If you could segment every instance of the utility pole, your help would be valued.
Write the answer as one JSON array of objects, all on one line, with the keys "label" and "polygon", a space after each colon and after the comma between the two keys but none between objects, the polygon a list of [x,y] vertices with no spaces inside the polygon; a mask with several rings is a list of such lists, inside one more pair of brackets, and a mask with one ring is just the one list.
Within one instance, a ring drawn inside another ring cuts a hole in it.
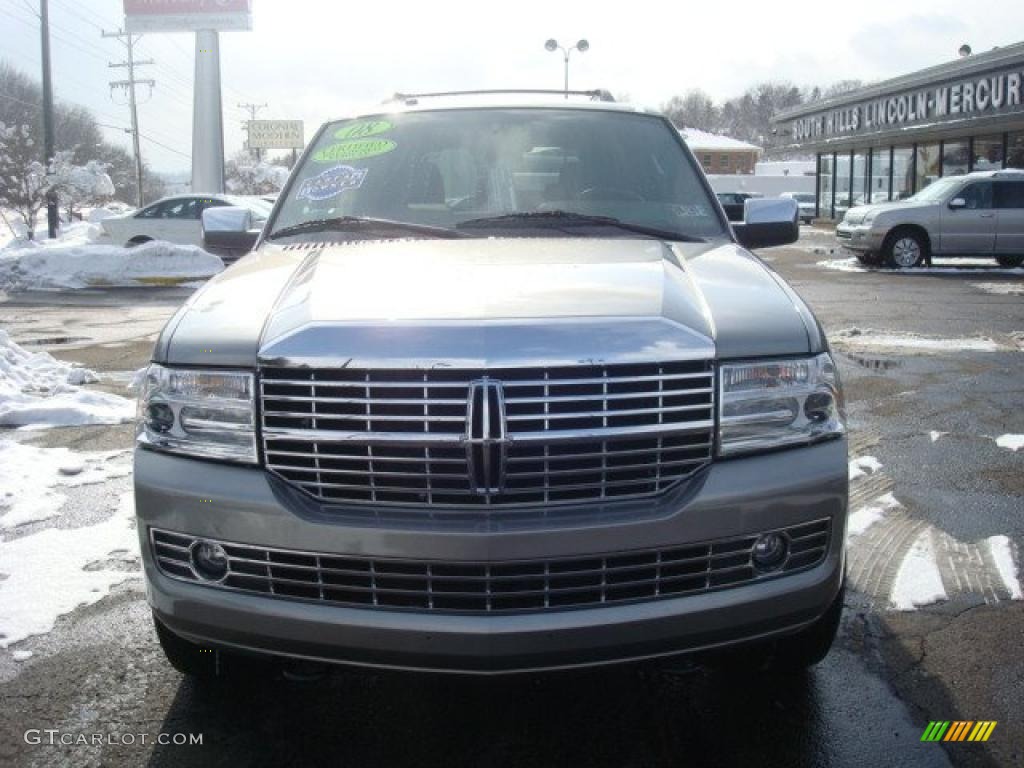
[{"label": "utility pole", "polygon": [[127,92],[131,115],[131,129],[136,170],[137,188],[137,206],[141,208],[144,204],[143,193],[143,167],[141,153],[137,110],[136,85],[141,84],[147,85],[152,90],[155,86],[155,79],[136,79],[135,74],[135,67],[155,64],[152,59],[138,61],[134,60],[134,46],[141,37],[118,29],[117,32],[100,31],[103,38],[116,38],[125,46],[127,57],[125,61],[108,63],[109,68],[127,68],[127,79],[109,82],[111,88],[124,88]]},{"label": "utility pole", "polygon": [[251,139],[249,132],[249,122],[254,121],[258,110],[267,108],[269,106],[265,103],[261,104],[247,103],[240,103],[236,106],[240,109],[249,110],[251,120],[244,122],[243,126],[246,130],[247,140],[247,147],[250,151],[254,151],[257,162],[262,161],[262,150],[258,148],[253,148],[249,146]]},{"label": "utility pole", "polygon": [[[49,175],[55,152],[54,109],[49,35],[48,0],[40,0],[42,79],[44,149],[44,164]],[[46,194],[48,235],[50,239],[56,238],[59,225],[57,191],[50,188]]]}]

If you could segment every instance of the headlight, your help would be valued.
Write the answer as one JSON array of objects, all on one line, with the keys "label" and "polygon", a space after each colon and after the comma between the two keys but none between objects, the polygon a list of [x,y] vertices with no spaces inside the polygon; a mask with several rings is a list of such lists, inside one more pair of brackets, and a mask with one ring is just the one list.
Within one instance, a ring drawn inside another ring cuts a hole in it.
[{"label": "headlight", "polygon": [[805,443],[843,434],[845,430],[842,396],[837,368],[828,353],[807,359],[777,360],[721,365],[719,454],[725,456]]},{"label": "headlight", "polygon": [[873,211],[868,213],[864,218],[862,223],[865,225],[871,225],[878,213]]},{"label": "headlight", "polygon": [[170,452],[249,463],[257,463],[254,423],[253,374],[242,372],[167,368],[153,363],[148,369],[140,396],[137,430],[137,442],[153,448]]}]

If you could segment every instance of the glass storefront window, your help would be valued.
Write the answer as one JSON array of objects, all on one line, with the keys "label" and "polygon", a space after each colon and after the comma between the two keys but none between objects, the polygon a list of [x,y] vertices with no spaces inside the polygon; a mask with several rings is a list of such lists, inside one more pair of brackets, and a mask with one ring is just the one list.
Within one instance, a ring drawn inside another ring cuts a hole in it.
[{"label": "glass storefront window", "polygon": [[841,219],[850,206],[851,172],[850,156],[848,152],[837,153],[836,160],[836,192],[834,218]]},{"label": "glass storefront window", "polygon": [[1001,134],[996,136],[978,137],[974,139],[973,148],[973,170],[977,171],[994,170],[999,170],[1003,168],[1003,143]]},{"label": "glass storefront window", "polygon": [[943,145],[943,154],[942,175],[947,176],[962,175],[968,173],[968,163],[969,145],[967,141],[946,141]]},{"label": "glass storefront window", "polygon": [[889,200],[889,184],[891,172],[890,159],[890,149],[886,147],[873,149],[871,176],[871,203],[884,202]]},{"label": "glass storefront window", "polygon": [[819,177],[818,181],[819,207],[819,216],[824,217],[831,217],[832,193],[833,155],[821,155],[819,158]]},{"label": "glass storefront window", "polygon": [[915,191],[921,191],[940,176],[940,152],[938,143],[917,145]]},{"label": "glass storefront window", "polygon": [[862,205],[867,203],[867,161],[868,157],[866,152],[862,150],[855,153],[853,161],[853,173],[851,191],[854,205]]},{"label": "glass storefront window", "polygon": [[1024,169],[1024,132],[1008,134],[1008,148],[1006,162],[1006,168]]},{"label": "glass storefront window", "polygon": [[912,185],[913,147],[896,147],[893,152],[892,171],[893,175],[892,196],[893,200],[902,200],[912,195],[913,191]]}]

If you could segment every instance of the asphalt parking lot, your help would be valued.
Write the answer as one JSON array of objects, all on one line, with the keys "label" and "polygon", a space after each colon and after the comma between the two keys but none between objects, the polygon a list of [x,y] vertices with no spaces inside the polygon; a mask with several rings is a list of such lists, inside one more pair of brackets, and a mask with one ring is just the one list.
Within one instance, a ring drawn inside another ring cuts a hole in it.
[{"label": "asphalt parking lot", "polygon": [[[140,578],[130,577],[101,601],[61,617],[52,631],[11,646],[33,654],[25,662],[0,649],[0,764],[13,766],[432,765],[724,766],[729,765],[852,766],[1021,765],[1024,760],[1024,603],[1007,578],[1005,553],[1020,567],[1024,553],[1024,454],[999,437],[1024,434],[1024,274],[982,264],[905,273],[859,270],[835,245],[827,230],[805,228],[800,243],[761,254],[808,300],[830,335],[844,378],[851,431],[851,509],[861,513],[849,545],[847,604],[837,645],[824,664],[797,680],[685,667],[670,671],[635,668],[496,679],[474,679],[342,671],[316,680],[294,680],[254,667],[229,687],[203,688],[184,680],[165,663],[154,636]],[[0,324],[19,344],[28,342],[107,374],[100,386],[122,394],[132,371],[145,364],[157,329],[189,292],[153,289],[0,296]],[[130,486],[129,476],[66,490],[67,503],[50,525],[71,529],[110,515]],[[90,450],[127,449],[134,431],[124,426],[55,429],[16,436],[34,445]],[[999,722],[986,744],[920,742],[922,731],[931,720]],[[48,744],[45,729],[72,734],[134,734],[134,743]],[[202,745],[152,744],[158,733],[202,734]],[[931,596],[914,575],[932,573]],[[29,729],[43,731],[40,745],[25,742]]]}]

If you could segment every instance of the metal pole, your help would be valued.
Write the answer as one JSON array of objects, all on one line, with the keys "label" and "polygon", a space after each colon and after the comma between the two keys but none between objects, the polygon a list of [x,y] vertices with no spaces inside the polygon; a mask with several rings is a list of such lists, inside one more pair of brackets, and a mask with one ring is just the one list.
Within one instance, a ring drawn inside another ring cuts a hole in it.
[{"label": "metal pole", "polygon": [[192,191],[198,193],[219,194],[224,192],[224,149],[219,48],[218,32],[214,30],[198,30],[196,36],[192,157]]},{"label": "metal pole", "polygon": [[[49,33],[48,0],[40,0],[41,42],[42,76],[44,150],[44,164],[48,174],[51,170],[51,166],[55,153],[54,112]],[[56,238],[59,225],[58,203],[56,190],[50,188],[46,194],[48,233],[50,239]]]},{"label": "metal pole", "polygon": [[135,161],[137,190],[136,203],[138,208],[142,208],[144,203],[143,186],[143,168],[137,110],[135,86],[134,39],[132,35],[128,34],[126,39],[128,56],[127,63],[129,85],[128,89],[131,118],[131,127],[133,139],[133,148]]}]

